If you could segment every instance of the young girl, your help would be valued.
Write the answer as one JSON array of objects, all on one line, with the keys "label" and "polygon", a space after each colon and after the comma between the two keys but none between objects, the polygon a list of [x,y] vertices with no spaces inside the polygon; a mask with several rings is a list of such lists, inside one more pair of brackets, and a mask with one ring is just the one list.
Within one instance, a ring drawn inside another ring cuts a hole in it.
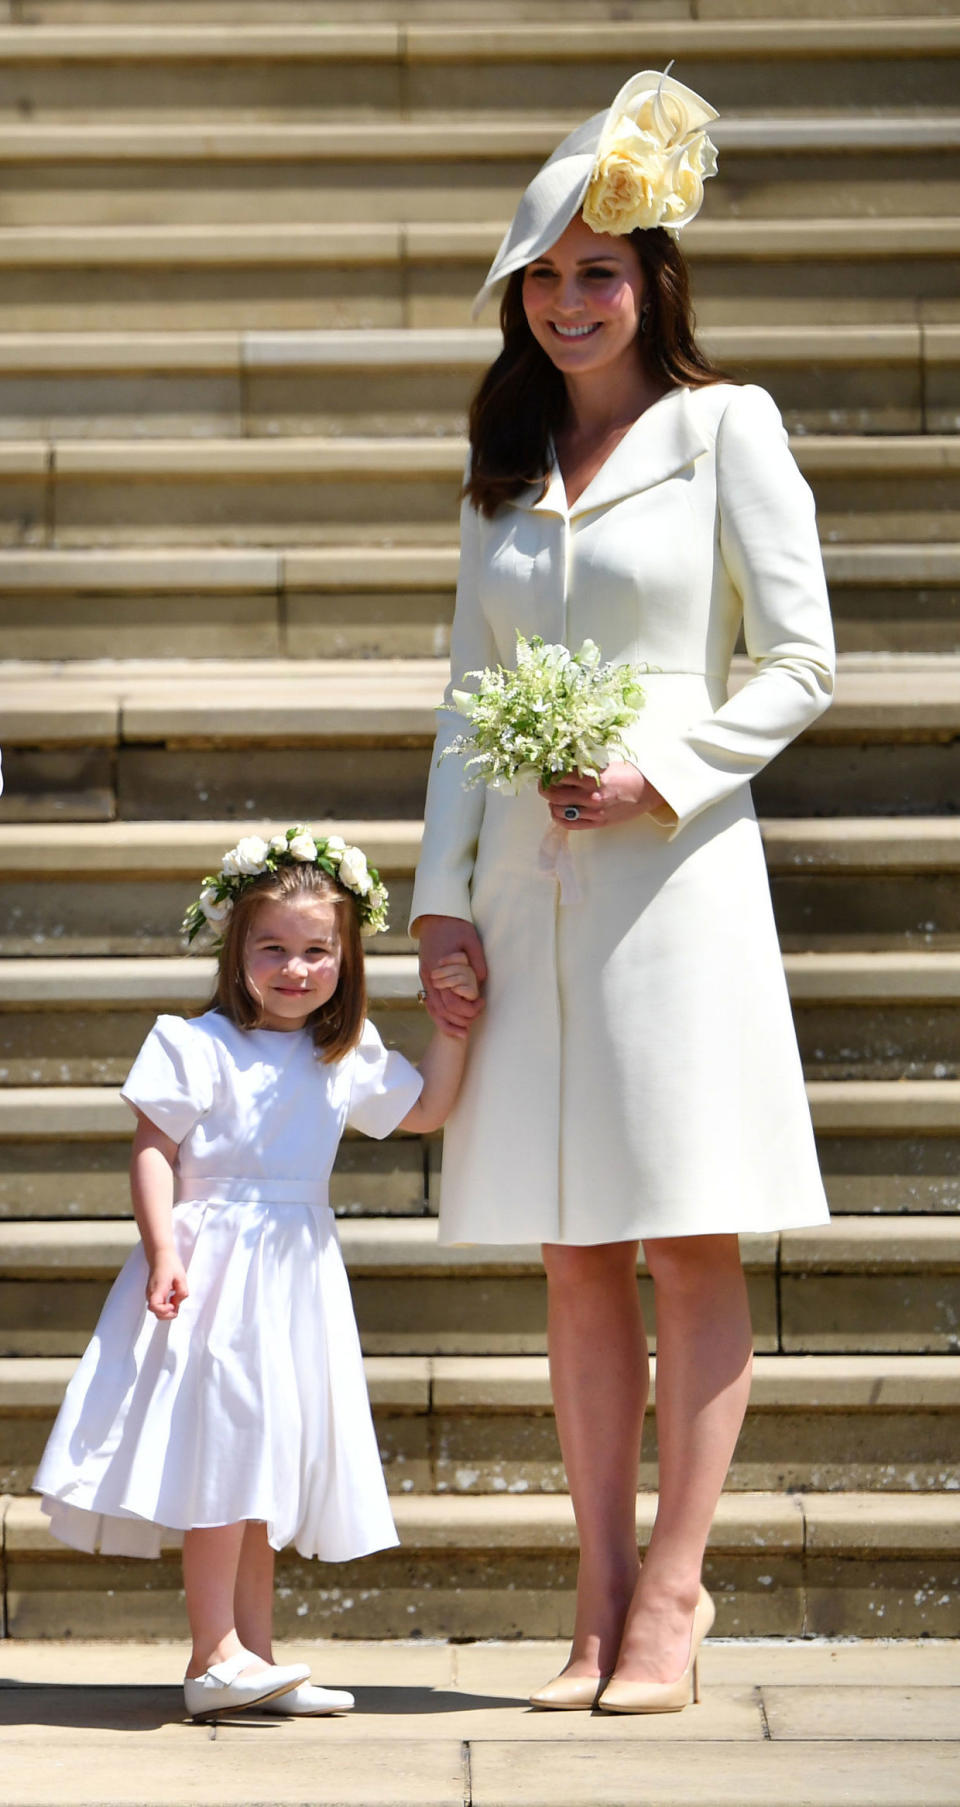
[{"label": "young girl", "polygon": [[[366,1395],[358,1335],[326,1187],[345,1126],[382,1139],[398,1127],[422,1134],[445,1121],[460,1084],[467,1044],[461,1035],[436,1034],[418,1069],[385,1047],[367,1020],[361,934],[386,926],[386,892],[359,850],[291,828],[268,843],[253,835],[238,842],[186,915],[185,934],[221,936],[216,994],[205,1014],[189,1021],[162,1015],[146,1039],[121,1093],[137,1117],[131,1165],[133,1207],[142,1240],[114,1284],[87,1352],[72,1380],[35,1479],[55,1536],[76,1548],[148,1557],[182,1533],[184,1586],[193,1646],[184,1686],[187,1711],[195,1717],[269,1702],[276,1713],[317,1714],[353,1706],[350,1694],[307,1686],[308,1667],[273,1665],[271,1649],[274,1551],[292,1542],[302,1555],[342,1562],[397,1543]],[[475,997],[475,981],[463,955],[454,955],[436,982]]]}]

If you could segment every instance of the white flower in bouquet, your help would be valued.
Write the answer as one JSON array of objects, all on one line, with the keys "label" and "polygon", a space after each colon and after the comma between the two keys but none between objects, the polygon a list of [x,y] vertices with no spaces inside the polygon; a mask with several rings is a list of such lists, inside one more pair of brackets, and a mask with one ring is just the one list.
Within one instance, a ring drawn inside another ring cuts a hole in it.
[{"label": "white flower in bouquet", "polygon": [[449,708],[468,718],[470,731],[456,736],[444,753],[466,754],[465,770],[468,783],[485,782],[495,789],[510,790],[524,780],[541,781],[545,787],[572,773],[595,778],[624,747],[623,737],[646,700],[640,680],[649,667],[601,661],[600,650],[590,639],[574,654],[562,645],[545,644],[539,636],[528,640],[518,633],[516,669],[499,666],[465,674],[478,680],[476,691],[455,691]]}]

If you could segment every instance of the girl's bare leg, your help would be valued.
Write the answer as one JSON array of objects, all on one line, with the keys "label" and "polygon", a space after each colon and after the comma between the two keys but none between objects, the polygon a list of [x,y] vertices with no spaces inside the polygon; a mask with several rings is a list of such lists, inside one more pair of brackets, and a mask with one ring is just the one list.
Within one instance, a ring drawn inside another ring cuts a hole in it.
[{"label": "girl's bare leg", "polygon": [[750,1386],[752,1343],[748,1300],[736,1235],[658,1239],[645,1244],[646,1259],[656,1285],[657,1373],[656,1409],[659,1452],[659,1496],[656,1520],[626,1621],[615,1673],[621,1679],[635,1681],[672,1681],[682,1673],[689,1656],[692,1616],[697,1600],[706,1540],[745,1413]]},{"label": "girl's bare leg", "polygon": [[649,1382],[649,1363],[636,1283],[637,1242],[592,1246],[544,1245],[543,1254],[548,1283],[548,1345],[557,1427],[580,1539],[576,1619],[570,1659],[565,1673],[573,1677],[607,1675],[614,1666],[625,1616],[637,1578],[636,1497],[642,1423]]},{"label": "girl's bare leg", "polygon": [[[244,1642],[238,1634],[234,1604],[238,1570],[247,1526],[240,1522],[225,1526],[195,1528],[184,1533],[183,1544],[183,1571],[187,1610],[192,1639],[192,1652],[186,1674],[189,1679],[200,1676],[213,1664],[224,1661],[238,1651]],[[257,1665],[249,1665],[243,1673],[253,1672]]]},{"label": "girl's bare leg", "polygon": [[235,1586],[235,1624],[241,1643],[269,1663],[273,1663],[272,1646],[275,1554],[268,1541],[265,1523],[249,1520],[245,1525]]}]

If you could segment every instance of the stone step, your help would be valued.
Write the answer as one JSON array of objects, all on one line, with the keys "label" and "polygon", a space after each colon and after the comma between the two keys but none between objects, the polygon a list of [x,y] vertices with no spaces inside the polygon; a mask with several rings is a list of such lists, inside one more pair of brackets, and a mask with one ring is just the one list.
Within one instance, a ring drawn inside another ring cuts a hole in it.
[{"label": "stone step", "polygon": [[[83,818],[166,818],[172,793],[184,818],[231,815],[288,818],[328,814],[412,818],[420,812],[446,664],[439,660],[303,662],[209,662],[75,663],[52,675],[45,665],[11,664],[0,677],[7,781],[0,820]],[[960,665],[947,659],[853,659],[843,670],[834,707],[755,781],[754,792],[761,814],[804,816],[814,795],[832,815],[935,814],[955,789],[955,746],[960,717]],[[746,661],[735,668],[734,684],[746,677]]]},{"label": "stone step", "polygon": [[[0,406],[7,438],[195,438],[268,435],[447,436],[463,433],[468,397],[502,344],[498,329],[429,329],[214,332],[7,333],[0,336]],[[705,348],[721,367],[771,389],[791,429],[812,433],[953,433],[960,422],[960,326],[903,323],[886,327],[834,326],[769,327],[726,325],[704,335]]]},{"label": "stone step", "polygon": [[[99,659],[108,644],[116,658],[308,659],[437,657],[447,653],[457,566],[454,544],[422,544],[385,547],[360,545],[258,547],[10,548],[0,551],[0,621],[5,657],[30,661]],[[839,645],[842,653],[953,654],[960,652],[960,542],[826,544],[823,549]]]},{"label": "stone step", "polygon": [[[756,1357],[750,1407],[726,1485],[727,1492],[797,1490],[931,1493],[960,1487],[960,1356],[784,1356]],[[546,1356],[372,1357],[365,1364],[381,1454],[391,1494],[564,1494],[568,1488],[557,1441]],[[69,1357],[0,1358],[0,1493],[27,1494],[54,1417],[76,1363]],[[656,1486],[656,1383],[654,1375],[639,1484],[643,1490]]]},{"label": "stone step", "polygon": [[[183,956],[176,958],[52,960],[0,960],[0,1085],[120,1085],[159,1011],[188,1016],[204,1008],[215,989],[216,963],[211,958]],[[369,1006],[389,1046],[400,1048],[412,1061],[420,1059],[429,1036],[429,1021],[417,1000],[419,981],[415,956],[378,952],[367,957]],[[960,956],[945,955],[947,961],[957,960],[960,992]]]},{"label": "stone step", "polygon": [[[0,955],[52,958],[100,955],[164,956],[180,953],[179,924],[201,876],[215,865],[240,831],[237,820],[30,822],[0,824]],[[960,946],[960,818],[766,819],[761,823],[775,905],[785,950],[796,957],[812,951],[828,958],[885,953],[892,974],[903,955],[947,952]],[[362,845],[387,881],[391,894],[391,932],[375,945],[385,953],[409,950],[406,929],[410,887],[420,845],[420,820],[341,820],[315,823]],[[272,832],[278,823],[254,818],[243,822],[245,832]]]},{"label": "stone step", "polygon": [[[231,437],[202,439],[11,440],[0,443],[0,539],[12,546],[192,543],[210,545],[342,543],[345,533],[360,545],[448,540],[457,514],[466,447],[459,437]],[[817,497],[820,531],[825,543],[956,542],[960,536],[960,434],[852,435],[810,433],[795,436],[794,452]]]},{"label": "stone step", "polygon": [[[954,1638],[960,1630],[960,1539],[953,1495],[724,1493],[709,1538],[704,1579],[718,1599],[717,1636],[809,1635]],[[329,1572],[286,1552],[279,1560],[276,1633],[281,1637],[555,1637],[571,1635],[577,1537],[568,1498],[499,1496],[397,1498],[393,1501],[402,1547]],[[174,1550],[153,1564],[81,1555],[53,1542],[37,1500],[13,1498],[3,1506],[3,1561],[8,1635],[14,1638],[69,1637],[179,1637],[183,1636],[181,1566]],[[656,1499],[641,1493],[637,1507],[638,1535],[645,1545],[652,1523]]]},{"label": "stone step", "polygon": [[[121,1084],[158,1011],[186,1016],[204,1007],[214,991],[216,967],[213,959],[183,956],[160,958],[141,951],[137,958],[83,957],[0,958],[0,1084],[16,1086],[89,1086]],[[785,963],[801,1053],[810,1079],[960,1079],[960,951],[883,952],[787,953]],[[367,975],[370,1009],[388,1043],[418,1061],[430,1026],[416,999],[419,980],[415,955],[376,950],[368,952]],[[186,896],[197,892],[196,874]]]},{"label": "stone step", "polygon": [[[525,120],[482,117],[391,121],[388,152],[382,131],[371,132],[370,123],[152,120],[6,123],[0,115],[0,224],[6,226],[216,224],[251,222],[384,223],[496,218],[510,213],[516,197],[579,116],[566,114]],[[718,180],[711,185],[710,212],[713,219],[829,216],[840,194],[846,218],[957,212],[960,201],[960,116],[939,111],[919,117],[898,113],[725,117],[713,132],[720,154]]]},{"label": "stone step", "polygon": [[[957,1083],[950,1080],[831,1080],[815,1077],[808,1085],[827,1190],[833,1212],[848,1214],[944,1213],[960,1211],[960,1127]],[[127,1173],[128,1111],[104,1088],[55,1086],[0,1089],[0,1218],[116,1218],[130,1215]],[[381,1144],[351,1135],[341,1146],[332,1184],[332,1201],[338,1214],[349,1216],[436,1214],[439,1194],[440,1139],[396,1136]],[[826,1013],[808,1002],[796,1008],[808,1053]],[[888,1004],[882,1021],[903,1040],[902,1027],[914,1028],[909,1006]],[[788,867],[805,841],[815,850],[819,825],[807,824],[811,833],[770,854]],[[809,982],[810,962],[787,958],[794,992]],[[851,1009],[846,1015],[861,1031],[861,1045],[876,1059],[879,1038],[865,1032]],[[403,1029],[403,1013],[395,1008],[381,1023],[391,1034],[394,1024]],[[863,878],[850,877],[854,894],[864,894]],[[895,960],[887,973],[892,986],[901,962]],[[849,963],[846,984],[852,986],[856,962]],[[830,871],[832,853],[827,849],[823,868]],[[929,1010],[940,1021],[943,1002]],[[94,1048],[99,1025],[89,1024]],[[889,848],[880,844],[880,859],[889,858]],[[817,1072],[815,1045],[810,1066]],[[411,1028],[422,1035],[423,1022]]]},{"label": "stone step", "polygon": [[544,33],[542,21],[427,22],[295,23],[196,25],[6,27],[0,31],[0,109],[53,119],[91,116],[209,120],[213,112],[273,117],[339,116],[484,110],[529,115],[531,94],[541,111],[570,113],[575,121],[605,105],[633,70],[677,60],[681,79],[707,96],[722,114],[741,109],[835,110],[868,92],[877,109],[955,106],[955,62],[960,46],[955,18],[687,19],[569,19],[569,14]]},{"label": "stone step", "polygon": [[[218,822],[180,822],[29,825],[0,825],[0,955],[179,954],[179,924],[203,874],[217,867],[224,850],[235,842],[241,825],[229,820]],[[388,885],[391,901],[391,929],[375,943],[378,954],[410,948],[406,927],[413,872],[420,847],[421,825],[415,820],[326,823],[326,828],[362,845]],[[243,824],[243,832],[256,832],[267,824]]]},{"label": "stone step", "polygon": [[[123,25],[224,24],[315,24],[317,0],[29,0],[31,25]],[[698,17],[704,20],[750,18],[787,20],[825,17],[831,20],[953,16],[951,0],[832,0],[716,0],[660,0],[655,6],[643,5],[646,14],[666,20]],[[548,23],[619,19],[623,14],[622,0],[485,0],[484,14],[492,21]],[[324,0],[324,18],[332,23],[373,23],[397,25],[398,0]],[[420,23],[476,23],[476,0],[403,0],[403,18]],[[22,17],[23,0],[5,0],[5,16]]]},{"label": "stone step", "polygon": [[[487,222],[185,224],[160,226],[11,226],[0,228],[0,331],[334,328],[462,327],[506,223],[502,216]],[[825,304],[836,324],[916,322],[921,301],[925,321],[956,324],[959,320],[960,224],[950,216],[911,214],[848,219],[832,209],[825,218],[697,219],[686,233],[699,320],[705,330],[750,319],[759,326],[822,324]]]},{"label": "stone step", "polygon": [[[960,1216],[847,1218],[824,1228],[742,1238],[757,1352],[793,1354],[913,1353],[930,1355],[960,1353]],[[343,1221],[340,1235],[366,1354],[532,1354],[545,1348],[545,1287],[537,1249],[509,1247],[440,1248],[430,1220],[389,1218]],[[22,1221],[0,1222],[0,1356],[79,1354],[89,1338],[110,1281],[136,1240],[136,1228],[129,1221]],[[651,1323],[654,1319],[652,1284],[641,1270],[640,1291]],[[953,1086],[949,1109],[956,1125],[960,1087]],[[29,1104],[22,1103],[21,1135],[29,1119]],[[98,1109],[109,1122],[109,1093]]]}]

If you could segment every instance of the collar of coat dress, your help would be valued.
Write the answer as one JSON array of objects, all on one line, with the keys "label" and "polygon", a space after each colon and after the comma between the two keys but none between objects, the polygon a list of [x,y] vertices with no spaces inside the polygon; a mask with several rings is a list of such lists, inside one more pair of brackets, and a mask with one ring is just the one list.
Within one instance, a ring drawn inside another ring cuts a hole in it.
[{"label": "collar of coat dress", "polygon": [[568,507],[562,477],[555,460],[551,468],[545,492],[538,498],[534,485],[514,498],[509,505],[530,512],[554,514],[572,519],[659,484],[686,467],[710,448],[712,437],[696,418],[696,391],[680,388],[667,393],[639,416],[572,506]]}]

